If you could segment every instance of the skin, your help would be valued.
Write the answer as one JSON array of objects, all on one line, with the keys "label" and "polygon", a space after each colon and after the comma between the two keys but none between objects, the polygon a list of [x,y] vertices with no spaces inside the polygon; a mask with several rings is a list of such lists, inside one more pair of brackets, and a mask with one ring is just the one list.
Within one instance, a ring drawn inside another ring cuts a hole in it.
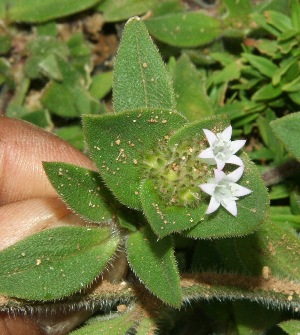
[{"label": "skin", "polygon": [[[75,148],[57,137],[31,124],[18,120],[0,116],[0,242],[0,250],[4,249],[29,235],[57,226],[70,224],[85,225],[85,222],[71,213],[60,199],[48,180],[42,166],[42,161],[58,161],[70,163],[90,169],[96,170],[91,160]],[[28,316],[7,314],[0,311],[0,335],[42,335],[46,334],[57,335],[67,334],[71,330],[91,315],[92,311],[79,311],[70,313],[64,313],[60,312],[55,315],[34,315]]]}]

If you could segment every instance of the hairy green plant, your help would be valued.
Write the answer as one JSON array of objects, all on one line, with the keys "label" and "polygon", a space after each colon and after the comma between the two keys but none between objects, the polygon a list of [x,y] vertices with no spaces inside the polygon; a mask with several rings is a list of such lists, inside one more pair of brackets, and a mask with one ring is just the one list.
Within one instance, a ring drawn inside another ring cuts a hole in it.
[{"label": "hairy green plant", "polygon": [[[26,312],[98,306],[101,313],[70,334],[182,334],[197,330],[198,335],[212,332],[240,334],[275,332],[282,335],[280,328],[291,335],[298,331],[300,321],[288,319],[299,319],[300,296],[299,271],[299,183],[293,167],[299,164],[299,58],[299,2],[292,0],[289,14],[279,12],[280,1],[254,6],[250,1],[242,0],[238,11],[235,1],[227,0],[218,5],[219,15],[212,17],[198,11],[185,12],[179,1],[129,1],[92,1],[83,8],[76,4],[70,9],[66,6],[66,15],[97,5],[94,10],[102,12],[106,21],[114,22],[151,9],[153,14],[142,19],[133,16],[125,25],[113,71],[92,75],[91,51],[82,34],[75,34],[64,43],[56,35],[56,26],[49,22],[39,27],[38,37],[29,44],[23,75],[8,106],[7,115],[28,119],[46,128],[52,127],[51,119],[76,118],[82,115],[83,133],[77,124],[61,128],[62,136],[77,144],[83,136],[98,172],[59,162],[44,162],[44,169],[54,188],[70,209],[88,222],[86,227],[64,227],[52,229],[27,238],[0,252],[0,278],[1,310]],[[50,3],[45,2],[44,16],[27,15],[28,8],[14,1],[6,15],[12,21],[43,22],[57,17]],[[147,31],[161,41],[180,48],[197,47],[211,43],[206,49],[182,49],[179,58],[170,57],[167,67]],[[114,264],[125,259],[128,272],[121,282],[111,283],[99,280],[104,273],[114,273]],[[42,87],[39,105],[31,109],[24,102],[32,83],[40,83]],[[113,84],[113,109],[111,113],[98,102],[108,91]],[[8,63],[2,59],[0,80],[14,87]],[[269,206],[270,200],[289,199],[289,206]],[[242,46],[237,53],[226,46],[227,39]],[[11,40],[3,38],[3,55],[8,52]],[[244,141],[237,136],[252,135],[243,152]],[[261,176],[266,161],[270,162],[270,170]],[[277,185],[288,176],[292,181]],[[258,129],[260,141],[257,145],[255,133]],[[183,330],[181,320],[190,325]],[[193,311],[188,308],[190,304],[198,307]],[[264,184],[271,185],[269,194]],[[0,5],[0,15],[4,17],[4,11]],[[287,111],[294,114],[281,117]]]}]

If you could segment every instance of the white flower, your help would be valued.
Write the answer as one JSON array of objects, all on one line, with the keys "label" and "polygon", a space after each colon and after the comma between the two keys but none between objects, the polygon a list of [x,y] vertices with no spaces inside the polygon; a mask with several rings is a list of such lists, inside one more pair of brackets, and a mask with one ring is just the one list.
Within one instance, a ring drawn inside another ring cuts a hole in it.
[{"label": "white flower", "polygon": [[209,143],[210,147],[201,152],[198,157],[203,159],[209,164],[217,164],[217,168],[221,171],[224,167],[225,163],[229,163],[234,164],[240,166],[244,166],[243,162],[239,157],[234,154],[243,147],[246,141],[242,140],[231,141],[232,129],[231,125],[221,133],[214,134],[214,133],[207,129],[203,129],[204,132]]},{"label": "white flower", "polygon": [[237,184],[236,183],[241,177],[245,168],[239,167],[234,171],[227,175],[222,171],[215,169],[214,172],[215,177],[211,181],[210,183],[198,185],[203,191],[211,196],[211,198],[206,214],[212,213],[218,209],[221,204],[230,213],[235,216],[237,215],[237,209],[236,202],[238,199],[238,197],[244,196],[250,194],[252,191],[247,188]]}]

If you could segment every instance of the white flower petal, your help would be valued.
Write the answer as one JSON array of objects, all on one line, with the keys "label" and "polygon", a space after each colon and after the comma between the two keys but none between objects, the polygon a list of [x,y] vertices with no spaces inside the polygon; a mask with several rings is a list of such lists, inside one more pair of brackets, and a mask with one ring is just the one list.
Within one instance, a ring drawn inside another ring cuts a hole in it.
[{"label": "white flower petal", "polygon": [[214,169],[215,180],[216,184],[219,184],[221,180],[222,181],[225,177],[226,179],[226,174],[222,171],[217,169]]},{"label": "white flower petal", "polygon": [[243,167],[244,165],[243,161],[237,156],[235,155],[233,155],[225,162],[228,163],[236,165],[241,166]]},{"label": "white flower petal", "polygon": [[234,186],[234,190],[233,194],[235,197],[239,197],[247,195],[253,192],[249,189],[240,185],[236,184]]},{"label": "white flower petal", "polygon": [[222,160],[220,160],[220,159],[215,157],[215,159],[217,166],[218,170],[222,170],[224,168],[225,164],[226,163]]},{"label": "white flower petal", "polygon": [[221,203],[224,208],[230,213],[234,216],[237,216],[237,209],[236,202],[233,200],[229,199],[225,202],[227,203]]},{"label": "white flower petal", "polygon": [[234,154],[244,146],[246,142],[246,140],[234,140],[236,141],[232,141],[231,144],[232,154]]},{"label": "white flower petal", "polygon": [[220,204],[219,200],[218,202],[213,196],[210,201],[209,205],[207,209],[206,214],[210,214],[217,210],[219,208]]},{"label": "white flower petal", "polygon": [[207,129],[203,129],[204,132],[208,141],[210,146],[212,146],[215,142],[217,138],[215,134],[209,130]]},{"label": "white flower petal", "polygon": [[199,186],[202,191],[210,195],[211,196],[213,196],[213,194],[215,190],[216,184],[212,184],[208,183],[206,184],[200,184]]},{"label": "white flower petal", "polygon": [[215,157],[213,152],[211,148],[210,147],[206,149],[201,152],[198,156],[199,158],[208,159],[214,159]]},{"label": "white flower petal", "polygon": [[230,141],[232,134],[232,127],[231,125],[228,127],[223,131],[221,137],[222,135],[223,140],[228,141]]},{"label": "white flower petal", "polygon": [[241,177],[242,176],[244,171],[244,167],[240,167],[238,168],[229,174],[227,175],[227,179],[234,183],[238,181]]}]

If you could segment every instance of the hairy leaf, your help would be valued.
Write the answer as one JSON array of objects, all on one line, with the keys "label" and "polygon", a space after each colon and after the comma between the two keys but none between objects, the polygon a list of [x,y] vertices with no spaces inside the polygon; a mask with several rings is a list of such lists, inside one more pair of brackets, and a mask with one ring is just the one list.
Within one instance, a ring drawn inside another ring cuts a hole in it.
[{"label": "hairy leaf", "polygon": [[175,105],[174,94],[170,79],[170,75],[167,70],[156,47],[150,37],[144,24],[137,16],[128,21],[125,27],[115,63],[113,82],[113,99],[115,112],[119,112],[137,109],[156,109],[175,110]]},{"label": "hairy leaf", "polygon": [[106,265],[117,249],[120,239],[116,236],[112,236],[111,230],[106,228],[64,227],[57,228],[46,230],[38,234],[31,236],[4,250],[0,254],[0,293],[4,295],[30,300],[53,300],[68,296],[82,289],[92,282],[103,270]]},{"label": "hairy leaf", "polygon": [[300,285],[291,281],[283,280],[273,277],[267,279],[260,276],[248,276],[243,274],[209,271],[211,272],[201,272],[192,274],[182,275],[181,284],[184,303],[193,300],[212,300],[217,299],[220,301],[227,300],[231,301],[242,300],[254,301],[259,302],[268,307],[273,306],[274,308],[298,311],[300,302],[299,294]]},{"label": "hairy leaf", "polygon": [[164,137],[169,136],[178,128],[184,125],[186,121],[182,116],[174,112],[170,112],[165,110],[136,110],[134,111],[98,116],[84,116],[83,120],[85,137],[94,160],[106,184],[116,197],[124,204],[130,207],[138,209],[141,208],[139,196],[140,183],[143,176],[143,157],[151,149],[156,148],[160,141],[165,141]]},{"label": "hairy leaf", "polygon": [[300,321],[298,320],[287,320],[289,321],[280,322],[278,326],[288,334],[291,335],[297,335],[299,334],[300,326]]},{"label": "hairy leaf", "polygon": [[181,294],[178,270],[176,264],[171,237],[165,237],[164,239],[158,240],[149,227],[145,226],[139,230],[130,234],[126,243],[127,253],[128,260],[133,270],[139,278],[149,290],[151,292],[164,302],[175,307],[179,307],[181,303]]},{"label": "hairy leaf", "polygon": [[114,199],[103,183],[98,173],[84,168],[65,163],[45,162],[43,165],[49,179],[56,190],[71,209],[86,219],[93,222],[103,222],[111,220],[116,213],[116,210],[114,204]]}]

